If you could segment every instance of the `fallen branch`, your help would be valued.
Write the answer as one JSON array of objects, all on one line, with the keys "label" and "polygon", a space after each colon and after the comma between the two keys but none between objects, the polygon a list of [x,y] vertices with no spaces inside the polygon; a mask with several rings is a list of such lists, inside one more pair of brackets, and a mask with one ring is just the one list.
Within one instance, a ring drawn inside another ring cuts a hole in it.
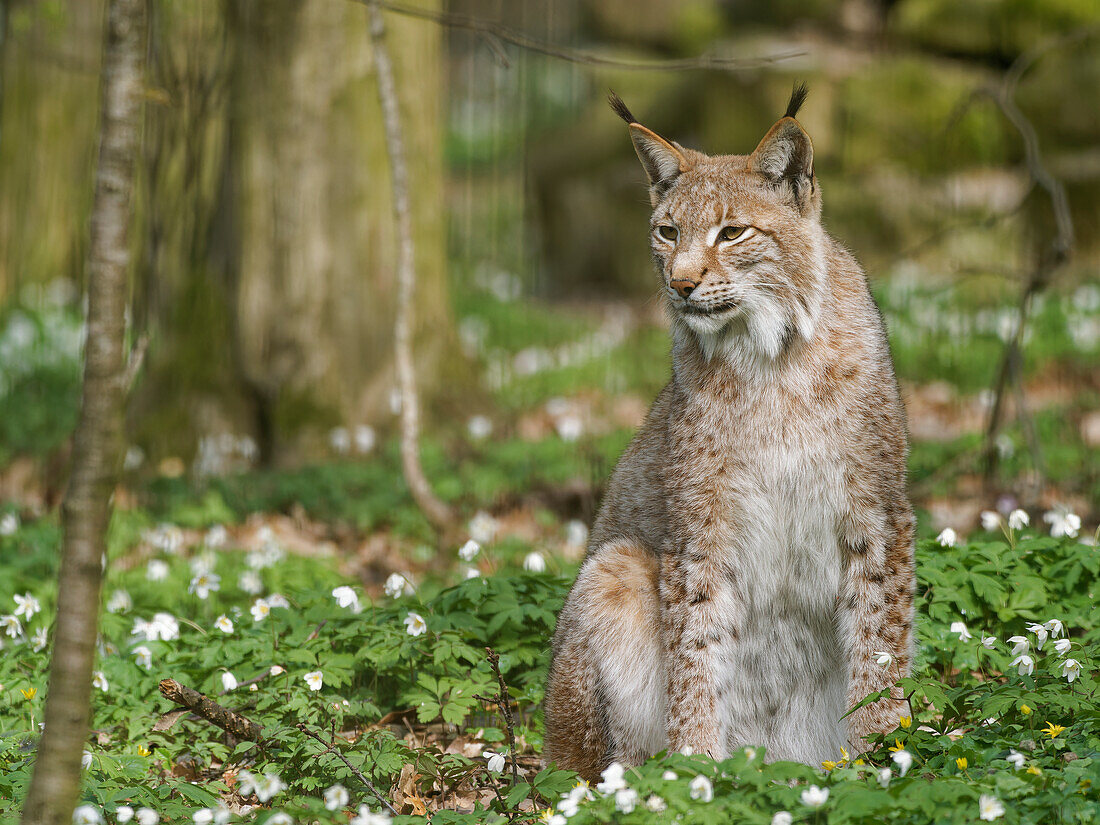
[{"label": "fallen branch", "polygon": [[332,741],[326,743],[318,734],[313,731],[303,722],[296,725],[299,731],[314,739],[324,746],[325,750],[317,756],[321,756],[330,753],[338,757],[357,777],[367,788],[374,797],[394,816],[399,814],[386,797],[381,794],[369,779],[342,754],[335,746],[335,736]]},{"label": "fallen branch", "polygon": [[159,684],[160,693],[169,700],[188,709],[239,739],[249,740],[259,744],[263,743],[262,727],[243,716],[215,702],[203,694],[181,684],[173,679],[164,679]]}]

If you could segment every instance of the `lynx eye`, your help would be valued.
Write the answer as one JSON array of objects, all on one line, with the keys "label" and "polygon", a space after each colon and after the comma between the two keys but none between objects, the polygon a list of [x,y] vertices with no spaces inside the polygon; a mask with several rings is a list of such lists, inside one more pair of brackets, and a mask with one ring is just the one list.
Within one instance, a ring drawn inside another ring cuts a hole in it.
[{"label": "lynx eye", "polygon": [[718,240],[723,241],[732,241],[743,237],[748,231],[750,227],[738,226],[725,226],[719,233]]},{"label": "lynx eye", "polygon": [[659,235],[666,240],[671,241],[676,241],[678,237],[678,231],[676,227],[669,225],[660,225],[657,230]]}]

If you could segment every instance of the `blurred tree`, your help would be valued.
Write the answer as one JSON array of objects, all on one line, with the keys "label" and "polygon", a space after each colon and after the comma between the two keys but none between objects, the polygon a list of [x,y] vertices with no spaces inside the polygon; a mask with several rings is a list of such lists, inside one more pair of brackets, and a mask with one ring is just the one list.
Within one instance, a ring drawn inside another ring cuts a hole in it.
[{"label": "blurred tree", "polygon": [[[148,323],[155,333],[150,377],[132,414],[140,434],[162,453],[190,455],[196,432],[235,432],[255,436],[264,461],[291,460],[314,449],[328,427],[387,416],[393,378],[391,321],[396,301],[395,250],[388,171],[364,9],[354,4],[334,5],[323,0],[249,0],[223,3],[220,20],[157,2],[169,22],[154,28],[159,79],[169,102],[150,117],[157,129],[148,160],[149,206],[141,283]],[[452,334],[445,277],[440,119],[440,30],[418,21],[395,20],[390,32],[411,163],[412,218],[421,286],[415,311],[418,368],[425,384],[431,382]],[[163,404],[163,398],[183,393],[186,404]],[[192,49],[186,46],[187,18],[195,31]]]}]

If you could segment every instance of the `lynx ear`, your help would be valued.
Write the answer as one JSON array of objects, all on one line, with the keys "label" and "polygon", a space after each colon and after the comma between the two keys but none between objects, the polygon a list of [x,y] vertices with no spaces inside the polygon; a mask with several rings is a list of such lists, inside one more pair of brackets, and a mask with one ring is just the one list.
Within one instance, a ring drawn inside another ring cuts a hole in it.
[{"label": "lynx ear", "polygon": [[808,135],[794,117],[806,97],[806,88],[802,84],[794,90],[785,115],[778,121],[761,141],[749,158],[749,168],[766,179],[775,187],[789,187],[790,193],[799,209],[804,212],[812,205],[815,190],[812,143]]},{"label": "lynx ear", "polygon": [[666,140],[651,130],[641,125],[617,95],[612,92],[609,96],[609,102],[618,115],[629,125],[631,138],[638,156],[645,170],[650,183],[651,200],[654,206],[680,174],[691,168],[691,164],[678,146]]}]

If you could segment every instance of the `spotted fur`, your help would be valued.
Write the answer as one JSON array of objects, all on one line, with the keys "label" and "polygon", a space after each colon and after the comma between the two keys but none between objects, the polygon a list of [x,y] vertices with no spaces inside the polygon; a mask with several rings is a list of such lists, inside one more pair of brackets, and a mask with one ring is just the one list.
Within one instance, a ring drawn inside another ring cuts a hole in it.
[{"label": "spotted fur", "polygon": [[[653,258],[672,319],[672,376],[615,469],[579,574],[559,618],[546,697],[547,758],[593,779],[613,760],[634,764],[667,747],[724,756],[742,745],[764,745],[770,758],[816,763],[862,747],[868,733],[893,730],[905,707],[899,698],[883,699],[841,719],[855,702],[909,673],[912,651],[914,521],[906,490],[906,424],[882,321],[859,264],[823,230],[810,139],[793,116],[805,95],[796,91],[787,113],[748,156],[708,156],[668,141],[634,121],[624,105],[618,105],[651,183]],[[894,664],[884,668],[874,661],[879,650],[891,653]]]}]

